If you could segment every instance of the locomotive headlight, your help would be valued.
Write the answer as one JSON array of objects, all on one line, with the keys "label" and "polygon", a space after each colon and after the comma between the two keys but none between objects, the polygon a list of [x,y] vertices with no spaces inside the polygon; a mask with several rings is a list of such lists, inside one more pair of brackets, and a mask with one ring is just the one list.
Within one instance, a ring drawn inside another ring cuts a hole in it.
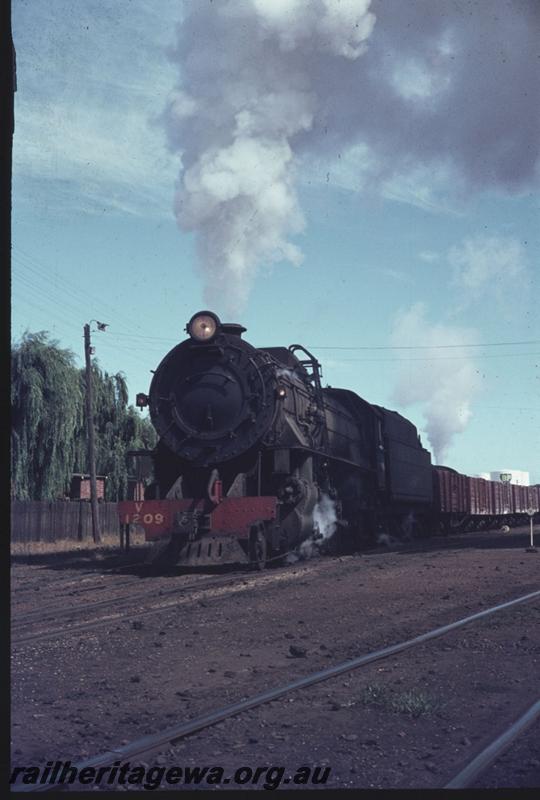
[{"label": "locomotive headlight", "polygon": [[219,318],[214,314],[210,312],[204,311],[193,316],[187,326],[187,331],[192,338],[199,342],[205,342],[211,340],[215,335],[220,324]]},{"label": "locomotive headlight", "polygon": [[277,395],[280,399],[284,399],[286,396],[286,389],[284,386],[280,385],[281,386],[278,386],[276,391]]}]

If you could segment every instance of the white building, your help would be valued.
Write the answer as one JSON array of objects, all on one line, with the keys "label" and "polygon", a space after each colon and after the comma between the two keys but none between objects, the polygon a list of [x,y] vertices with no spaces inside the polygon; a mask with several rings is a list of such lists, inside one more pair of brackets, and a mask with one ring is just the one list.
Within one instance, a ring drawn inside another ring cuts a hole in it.
[{"label": "white building", "polygon": [[510,482],[517,485],[528,486],[530,485],[530,475],[528,471],[509,469],[500,469],[502,470],[492,471],[489,474],[489,479],[493,481],[501,481],[501,475],[505,475],[509,474],[512,476]]}]

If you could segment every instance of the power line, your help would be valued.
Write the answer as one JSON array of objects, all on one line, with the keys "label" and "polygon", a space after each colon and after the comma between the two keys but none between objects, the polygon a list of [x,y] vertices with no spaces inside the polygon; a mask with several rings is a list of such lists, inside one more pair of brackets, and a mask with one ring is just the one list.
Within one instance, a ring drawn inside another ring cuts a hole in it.
[{"label": "power line", "polygon": [[473,347],[487,347],[510,346],[539,344],[540,340],[524,340],[526,341],[503,342],[495,342],[480,344],[475,343],[467,344],[429,345],[399,346],[321,346],[307,345],[310,349],[325,350],[407,350],[430,349],[443,349]]},{"label": "power line", "polygon": [[57,316],[44,306],[40,304],[33,301],[29,296],[25,294],[21,299],[21,304],[25,303],[31,306],[41,312],[47,314],[50,319],[66,327],[74,330],[76,326],[75,323],[71,322],[65,318],[61,318]]},{"label": "power line", "polygon": [[[472,358],[476,360],[480,359],[515,358],[519,357],[538,356],[540,352],[524,352],[519,353],[493,354],[479,354],[459,356],[438,356],[414,358],[341,358],[339,363],[403,363],[441,361],[466,361]],[[154,354],[158,357],[163,354],[163,350],[148,345],[143,348],[136,346],[136,340],[148,341],[154,344],[159,341],[157,337],[148,337],[125,334],[121,334],[111,330],[109,334],[110,338],[122,337],[127,338],[130,342],[100,342],[100,345],[124,353],[133,352],[145,357]],[[67,327],[72,330],[76,329],[75,317],[76,313],[72,306],[69,308],[63,307],[63,312],[71,317],[71,321],[65,317],[61,318],[43,305],[33,302],[38,296],[31,293],[30,297],[26,294],[19,300],[33,307],[47,315],[58,324]],[[39,299],[43,296],[51,296],[44,292],[39,295]],[[331,368],[331,364],[327,362],[326,369]],[[162,340],[167,342],[172,340]]]},{"label": "power line", "polygon": [[[118,308],[112,305],[101,296],[92,295],[85,288],[84,290],[62,277],[62,282],[59,288],[79,303],[84,303],[86,308],[90,300],[93,305],[98,305],[110,314],[114,316],[116,322],[128,330],[132,329],[134,321],[122,315]],[[45,269],[49,274],[52,269],[41,262],[35,257],[18,248],[13,259],[34,274],[46,282],[47,278],[43,273]],[[140,325],[134,325],[140,329]]]},{"label": "power line", "polygon": [[[81,306],[70,302],[62,302],[61,308],[63,316],[58,315],[59,306],[58,298],[49,283],[44,287],[38,286],[31,278],[27,278],[24,274],[19,274],[14,285],[14,296],[18,294],[17,303],[26,304],[40,311],[51,320],[71,330],[78,329],[81,315]],[[109,342],[105,345],[121,351],[131,350],[140,353],[142,348],[125,346],[136,343],[131,341],[129,334],[122,334],[129,339],[125,344],[121,342],[113,344]],[[164,349],[154,349],[145,346],[144,352],[162,354]],[[112,329],[108,335],[114,337],[121,335]],[[43,305],[39,300],[52,301],[50,306]],[[135,338],[143,340],[147,337],[141,336]],[[86,306],[88,303],[88,298],[86,298]],[[100,342],[100,347],[105,343]]]},{"label": "power line", "polygon": [[64,319],[69,315],[74,319],[80,320],[81,310],[76,308],[70,303],[63,301],[59,304],[59,297],[46,288],[39,287],[24,276],[19,275],[13,285],[14,292],[23,292],[22,299],[31,298],[48,302],[51,304],[47,306],[43,305],[41,307],[44,313],[48,316],[54,316],[54,312],[61,309]]},{"label": "power line", "polygon": [[[393,346],[389,345],[339,346],[322,346],[306,345],[312,350],[354,351],[434,350],[512,346],[539,344],[540,340],[520,340],[522,341],[429,345]],[[109,311],[123,328],[130,330],[134,320],[124,317],[122,322],[122,316],[118,309],[100,297],[89,295],[87,291],[68,283],[63,277],[59,290],[69,297],[72,302],[63,306],[63,310],[68,312],[72,317],[80,315],[80,304],[87,306],[89,300]],[[42,297],[48,298],[57,304],[58,297],[50,292],[53,288],[41,270],[49,269],[35,257],[18,248],[17,254],[14,258],[20,265],[45,283],[46,289],[39,289],[35,286],[27,283],[27,289],[38,291]],[[133,333],[123,333],[111,330],[108,335],[134,340],[140,340],[146,342],[162,342],[167,345],[178,344],[178,339]],[[395,361],[462,360],[467,357],[441,357],[414,359],[341,359],[343,361],[360,363],[374,361],[381,363]],[[498,356],[479,355],[474,358],[486,358],[537,355],[539,353],[517,353]],[[41,310],[54,317],[49,310],[41,305]],[[23,282],[30,280],[22,275],[18,277]],[[123,350],[130,349],[119,344]],[[38,306],[27,300],[30,305]],[[77,303],[77,307],[74,306],[73,301]]]},{"label": "power line", "polygon": [[[99,345],[99,349],[113,350],[115,354],[120,355],[123,360],[131,360],[141,366],[145,359],[154,363],[163,355],[163,349],[155,350],[150,348],[130,347],[122,343],[105,342],[100,340]],[[25,294],[18,300],[21,304],[25,304],[47,315],[50,320],[56,325],[78,333],[78,324],[70,321],[66,316],[62,318],[41,304],[34,302],[36,296]],[[132,353],[138,353],[138,357],[130,354]],[[75,355],[79,356],[78,351]],[[69,313],[74,314],[71,310]]]},{"label": "power line", "polygon": [[[458,356],[440,356],[413,358],[358,358],[360,359],[348,358],[340,359],[338,363],[365,363],[369,362],[378,363],[384,363],[391,362],[404,363],[432,361],[451,361],[468,360],[472,358],[476,359],[499,358],[514,358],[526,356],[540,356],[540,351],[538,352],[512,353],[502,354],[485,354]],[[328,369],[328,361],[326,365]]]},{"label": "power line", "polygon": [[157,337],[148,335],[136,334],[118,333],[114,334],[119,337],[133,339],[137,339],[147,341],[158,342],[162,342],[166,344],[178,344],[181,340],[170,337]]},{"label": "power line", "polygon": [[540,406],[536,407],[504,407],[492,406],[480,404],[473,404],[478,408],[494,410],[513,411],[531,411],[540,412]]}]

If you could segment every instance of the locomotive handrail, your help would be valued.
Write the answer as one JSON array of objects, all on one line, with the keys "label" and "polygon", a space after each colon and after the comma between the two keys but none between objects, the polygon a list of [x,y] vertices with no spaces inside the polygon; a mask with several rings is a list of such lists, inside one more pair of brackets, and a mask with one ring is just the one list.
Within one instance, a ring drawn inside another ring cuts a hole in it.
[{"label": "locomotive handrail", "polygon": [[299,359],[301,366],[310,365],[312,369],[312,373],[310,377],[314,383],[318,393],[322,392],[321,379],[321,365],[317,358],[303,346],[299,344],[291,344],[288,349],[295,356],[296,351],[300,351],[308,356],[308,360],[303,361]]},{"label": "locomotive handrail", "polygon": [[324,399],[322,392],[321,375],[321,366],[317,358],[302,345],[298,344],[291,344],[288,349],[294,356],[297,351],[301,351],[308,356],[308,360],[299,360],[302,366],[307,365],[311,366],[312,372],[309,376],[314,385],[315,393],[315,402],[321,414],[321,419],[317,429],[322,435],[322,449],[327,452],[328,446],[328,432],[326,424],[325,406]]},{"label": "locomotive handrail", "polygon": [[316,357],[302,345],[298,344],[291,344],[288,349],[295,356],[296,351],[300,351],[304,353],[309,357],[309,361],[305,363],[312,363],[320,367],[320,363]]},{"label": "locomotive handrail", "polygon": [[267,397],[266,386],[264,378],[258,365],[253,357],[250,357],[249,360],[256,373],[261,385],[261,393],[262,407],[265,408],[267,403]]}]

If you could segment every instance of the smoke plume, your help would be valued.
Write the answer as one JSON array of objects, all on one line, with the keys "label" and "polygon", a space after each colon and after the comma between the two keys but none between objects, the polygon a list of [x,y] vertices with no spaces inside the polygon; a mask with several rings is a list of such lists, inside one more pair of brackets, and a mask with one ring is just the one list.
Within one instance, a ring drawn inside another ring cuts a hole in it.
[{"label": "smoke plume", "polygon": [[540,10],[535,0],[475,2],[468,0],[410,0],[400,3],[378,0],[228,0],[207,2],[188,2],[171,58],[179,67],[180,81],[164,113],[170,148],[182,154],[183,169],[178,182],[175,211],[181,229],[195,232],[208,303],[234,314],[245,305],[258,268],[276,261],[302,262],[302,252],[290,238],[304,230],[304,219],[296,190],[300,170],[309,170],[310,158],[332,164],[342,155],[361,185],[413,179],[419,173],[449,175],[449,184],[471,189],[519,191],[538,178],[540,101],[537,47]]},{"label": "smoke plume", "polygon": [[294,140],[300,133],[312,130],[320,106],[319,89],[308,68],[313,57],[353,61],[361,55],[375,19],[368,11],[369,0],[319,0],[309,3],[298,0],[223,0],[214,4],[193,3],[179,30],[179,41],[174,56],[182,67],[183,85],[172,98],[166,113],[170,144],[183,152],[183,168],[175,203],[177,219],[182,229],[197,231],[200,261],[205,274],[207,299],[213,306],[225,304],[230,313],[243,308],[259,264],[283,259],[297,265],[303,260],[300,250],[286,238],[303,230],[304,221],[295,190]]},{"label": "smoke plume", "polygon": [[422,351],[422,357],[415,361],[416,356],[412,357],[406,366],[402,366],[394,392],[393,401],[403,406],[422,403],[426,429],[436,463],[442,463],[455,435],[464,430],[472,415],[471,404],[479,389],[475,365],[469,349],[458,345],[475,343],[476,331],[444,324],[430,324],[426,318],[426,309],[422,303],[417,303],[397,318],[393,333],[393,341],[401,346],[417,345],[419,341],[428,347],[453,346],[446,350]]}]

